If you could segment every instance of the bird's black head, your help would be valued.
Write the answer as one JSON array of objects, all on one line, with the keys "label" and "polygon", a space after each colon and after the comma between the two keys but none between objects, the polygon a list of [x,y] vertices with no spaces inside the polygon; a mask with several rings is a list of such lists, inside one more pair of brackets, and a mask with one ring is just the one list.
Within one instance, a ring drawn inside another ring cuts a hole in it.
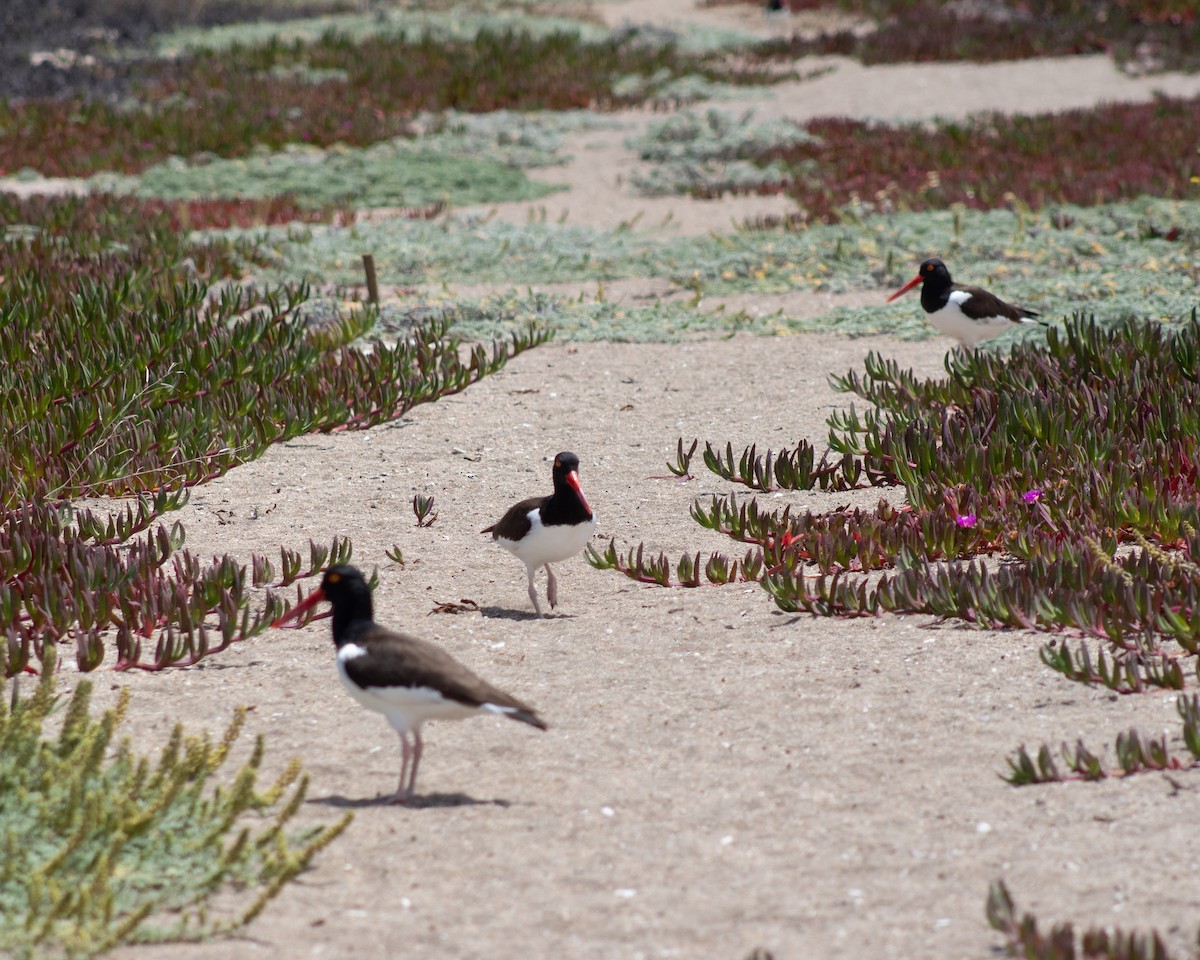
[{"label": "bird's black head", "polygon": [[579,468],[579,459],[574,453],[568,452],[561,452],[554,458],[553,469],[553,474],[556,480],[561,477],[564,478],[569,474],[573,472],[577,472]]},{"label": "bird's black head", "polygon": [[938,258],[929,258],[921,262],[917,275],[887,298],[887,302],[892,302],[918,285],[922,285],[922,303],[928,313],[937,308],[929,304],[937,303],[942,294],[952,286],[951,276],[943,261]]},{"label": "bird's black head", "polygon": [[332,629],[335,642],[339,643],[348,638],[350,625],[361,622],[368,623],[373,620],[373,606],[370,586],[359,569],[349,565],[340,565],[327,569],[318,592],[323,600],[329,601],[333,609],[333,620]]},{"label": "bird's black head", "polygon": [[939,257],[925,259],[919,266],[919,276],[926,281],[936,278],[940,279],[943,278],[948,282],[950,278],[948,269],[943,261]]},{"label": "bird's black head", "polygon": [[339,646],[351,636],[351,625],[358,623],[371,624],[373,617],[373,607],[370,586],[357,568],[347,565],[340,565],[328,569],[324,575],[321,585],[310,593],[304,600],[273,622],[273,626],[280,626],[291,621],[300,620],[306,612],[323,602],[329,602],[333,609],[333,638]]},{"label": "bird's black head", "polygon": [[359,569],[350,565],[340,565],[328,569],[323,576],[320,589],[327,601],[336,608],[340,606],[356,607],[366,606],[368,619],[371,615],[371,590],[365,578]]},{"label": "bird's black head", "polygon": [[584,513],[589,518],[592,514],[591,509],[583,493],[578,474],[579,460],[575,454],[570,452],[562,452],[555,456],[553,467],[553,481],[556,501],[562,501],[566,498],[576,498]]}]

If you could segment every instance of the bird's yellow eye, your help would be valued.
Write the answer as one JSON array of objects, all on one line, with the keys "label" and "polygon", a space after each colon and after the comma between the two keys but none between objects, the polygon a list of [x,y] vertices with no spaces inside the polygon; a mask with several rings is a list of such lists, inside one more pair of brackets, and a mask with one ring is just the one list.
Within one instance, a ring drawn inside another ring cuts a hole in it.
[{"label": "bird's yellow eye", "polygon": [[341,578],[340,574],[334,572],[328,574],[327,579],[329,583],[334,584],[339,583]]}]

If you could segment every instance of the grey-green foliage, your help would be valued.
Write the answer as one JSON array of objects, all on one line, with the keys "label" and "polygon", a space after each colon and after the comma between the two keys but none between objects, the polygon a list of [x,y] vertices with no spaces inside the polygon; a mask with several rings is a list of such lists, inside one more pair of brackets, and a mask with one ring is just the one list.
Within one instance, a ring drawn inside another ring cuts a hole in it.
[{"label": "grey-green foliage", "polygon": [[361,281],[360,253],[373,253],[381,284],[500,282],[518,284],[656,275],[663,262],[659,249],[632,231],[598,231],[585,227],[550,224],[519,225],[476,217],[453,216],[430,221],[393,219],[358,224],[351,228],[317,226],[231,232],[235,235],[252,236],[273,254],[278,265],[270,271],[260,271],[260,278],[307,277],[319,283],[352,284]]},{"label": "grey-green foliage", "polygon": [[703,111],[684,111],[650,123],[642,135],[630,140],[629,145],[644,160],[659,162],[678,159],[706,160],[711,159],[723,160],[758,155],[769,150],[814,142],[815,138],[802,127],[786,120],[774,118],[759,120],[752,109],[736,114],[727,110],[710,108]]},{"label": "grey-green foliage", "polygon": [[559,33],[577,34],[584,40],[599,41],[608,36],[608,30],[595,24],[566,17],[527,15],[521,10],[471,9],[477,5],[457,4],[448,9],[428,10],[405,9],[399,6],[389,9],[383,8],[367,13],[338,13],[292,20],[248,22],[205,28],[187,28],[156,36],[153,49],[159,56],[177,56],[195,50],[221,50],[237,44],[258,45],[276,40],[286,43],[298,41],[311,42],[332,31],[354,40],[403,34],[414,42],[426,37],[447,40],[470,40],[483,31],[519,30],[537,36]]},{"label": "grey-green foliage", "polygon": [[702,194],[730,190],[750,192],[767,187],[783,187],[795,174],[779,161],[762,164],[750,160],[774,149],[785,149],[814,141],[814,137],[797,124],[781,119],[757,119],[752,109],[737,115],[730,111],[711,108],[704,111],[685,111],[651,123],[642,135],[628,140],[628,146],[637,152],[640,159],[652,165],[631,175],[631,181],[641,193],[653,196],[698,192]]},{"label": "grey-green foliage", "polygon": [[634,23],[627,21],[611,30],[611,36],[620,41],[638,45],[644,48],[655,49],[670,46],[689,52],[711,52],[744,50],[756,46],[760,41],[754,34],[736,29],[677,21],[668,26],[649,23]]},{"label": "grey-green foliage", "polygon": [[208,28],[187,28],[154,37],[154,49],[159,56],[177,56],[197,49],[222,50],[235,44],[256,45],[277,40],[283,42],[312,41],[333,30],[354,40],[403,34],[414,41],[427,37],[443,40],[470,40],[483,31],[518,31],[537,36],[566,33],[578,36],[583,42],[603,42],[614,34],[651,47],[672,44],[689,53],[744,49],[755,45],[759,38],[743,31],[681,23],[676,30],[638,25],[618,27],[616,31],[577,16],[585,6],[565,4],[560,15],[553,15],[553,4],[539,3],[523,4],[487,2],[468,2],[394,5],[367,13],[335,13],[300,19],[233,24]]},{"label": "grey-green foliage", "polygon": [[652,166],[631,175],[630,181],[644,196],[662,196],[688,194],[707,196],[720,192],[751,193],[783,189],[791,178],[791,173],[780,161],[774,161],[761,165],[746,160],[704,161],[675,160]]},{"label": "grey-green foliage", "polygon": [[520,170],[488,157],[466,157],[422,148],[394,139],[365,149],[335,148],[324,150],[296,145],[277,153],[191,164],[176,157],[150,168],[136,178],[111,179],[101,175],[99,185],[130,190],[140,196],[180,200],[215,197],[267,198],[289,193],[304,205],[316,208],[333,203],[362,208],[415,206],[444,201],[467,204],[536,200],[557,188],[533,182]]},{"label": "grey-green foliage", "polygon": [[531,112],[499,111],[478,116],[453,112],[417,117],[414,138],[396,138],[363,148],[292,145],[280,151],[260,150],[237,160],[211,157],[188,161],[176,157],[150,167],[138,176],[94,175],[94,188],[113,192],[131,192],[143,197],[181,200],[210,197],[268,198],[288,193],[304,205],[316,208],[329,204],[345,204],[361,208],[414,206],[443,201],[464,205],[536,200],[561,188],[529,180],[522,170],[562,164],[567,158],[560,152],[566,133],[612,125],[612,119],[589,116],[584,112]]},{"label": "grey-green foliage", "polygon": [[[1200,202],[1143,200],[1091,208],[1053,208],[1042,212],[961,210],[857,217],[848,209],[844,222],[798,230],[745,230],[732,235],[663,239],[652,232],[627,228],[603,231],[576,226],[539,223],[518,225],[456,216],[432,222],[394,220],[345,228],[323,227],[271,231],[261,235],[278,256],[274,269],[260,272],[263,280],[306,279],[315,283],[360,284],[360,253],[373,252],[382,285],[503,283],[520,286],[561,282],[588,283],[634,277],[660,277],[705,295],[754,292],[879,290],[879,306],[838,309],[818,321],[790,322],[785,315],[771,329],[838,329],[856,333],[906,332],[918,336],[928,331],[915,295],[886,305],[886,294],[912,275],[920,259],[940,255],[958,279],[990,287],[1005,298],[1038,309],[1050,322],[1079,310],[1106,322],[1133,316],[1173,319],[1186,315],[1197,302],[1197,239],[1200,235]],[[658,314],[680,318],[681,307]],[[1161,235],[1178,227],[1177,241]]]},{"label": "grey-green foliage", "polygon": [[[0,954],[18,957],[91,957],[124,942],[192,939],[245,924],[350,822],[348,815],[329,827],[310,827],[289,836],[284,830],[303,801],[307,780],[294,761],[275,784],[261,794],[256,787],[264,745],[260,736],[249,760],[220,788],[209,782],[226,761],[243,725],[244,711],[238,711],[221,740],[213,743],[207,735],[189,736],[177,725],[157,761],[135,755],[127,739],[112,743],[129,701],[126,687],[116,705],[97,720],[90,715],[91,682],[82,679],[67,704],[59,734],[49,737],[42,728],[56,706],[54,658],[50,656],[33,695],[0,706]],[[221,921],[206,915],[206,905],[214,893],[247,887],[236,913]]]},{"label": "grey-green foliage", "polygon": [[421,148],[459,156],[476,156],[482,154],[508,166],[524,169],[544,167],[565,163],[568,158],[561,153],[564,137],[570,133],[619,127],[622,122],[614,118],[585,111],[527,111],[497,110],[482,115],[452,111],[436,114],[421,114],[415,122],[421,134],[412,144]]},{"label": "grey-green foliage", "polygon": [[767,88],[732,84],[693,74],[678,76],[665,68],[650,74],[631,74],[620,77],[613,84],[614,96],[657,101],[677,106],[709,100],[736,99],[752,99],[767,95]]},{"label": "grey-green foliage", "polygon": [[311,85],[317,85],[329,82],[337,82],[344,83],[349,80],[349,74],[347,70],[336,68],[316,68],[304,63],[295,63],[290,65],[277,64],[270,69],[269,75],[272,79],[289,80],[300,82],[306,82]]},{"label": "grey-green foliage", "polygon": [[780,332],[778,318],[753,318],[746,314],[697,310],[685,301],[661,301],[642,306],[605,300],[602,284],[579,298],[538,291],[505,290],[484,297],[458,297],[434,294],[410,296],[402,304],[385,306],[380,312],[380,329],[390,332],[403,332],[435,315],[447,318],[458,335],[466,339],[484,341],[522,331],[532,319],[553,328],[556,338],[575,341],[674,342],[688,336],[731,332],[744,330],[761,333]]}]

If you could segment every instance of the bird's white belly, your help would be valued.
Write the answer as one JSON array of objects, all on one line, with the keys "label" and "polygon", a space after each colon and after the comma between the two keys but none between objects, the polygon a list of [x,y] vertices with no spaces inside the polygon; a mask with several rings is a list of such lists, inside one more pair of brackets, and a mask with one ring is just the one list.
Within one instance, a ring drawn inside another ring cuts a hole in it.
[{"label": "bird's white belly", "polygon": [[445,698],[438,691],[425,687],[359,687],[347,674],[343,663],[340,658],[337,662],[339,677],[350,695],[364,707],[384,714],[394,729],[400,733],[417,730],[425,721],[443,719],[463,719],[481,712],[481,708],[467,705]]},{"label": "bird's white belly", "polygon": [[497,544],[516,556],[530,566],[535,568],[546,564],[565,560],[581,552],[594,534],[596,526],[595,516],[585,523],[569,526],[565,525],[543,526],[535,510],[530,512],[531,528],[522,539],[515,541],[500,537],[496,538]]},{"label": "bird's white belly", "polygon": [[930,323],[939,331],[957,340],[965,346],[971,347],[1014,326],[1014,322],[1004,317],[998,316],[982,319],[973,319],[964,314],[955,298],[956,294],[952,294],[950,300],[945,307],[927,315]]}]

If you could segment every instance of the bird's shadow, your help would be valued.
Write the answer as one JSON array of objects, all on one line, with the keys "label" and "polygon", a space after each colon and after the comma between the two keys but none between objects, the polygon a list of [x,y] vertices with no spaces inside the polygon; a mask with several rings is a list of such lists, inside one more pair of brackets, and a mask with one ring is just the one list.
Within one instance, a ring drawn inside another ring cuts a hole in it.
[{"label": "bird's shadow", "polygon": [[535,612],[528,610],[516,610],[495,606],[479,607],[479,613],[486,618],[503,619],[517,621],[536,621],[540,619],[552,620],[559,619],[574,619],[574,615],[562,613],[550,613],[540,618]]},{"label": "bird's shadow", "polygon": [[[510,801],[501,798],[489,799],[478,799],[464,793],[435,793],[415,796],[406,804],[400,806],[410,809],[463,807],[468,806],[495,806],[507,809],[512,805]],[[390,806],[391,794],[385,794],[368,798],[350,798],[338,795],[308,799],[307,803],[318,804],[341,809],[357,809]]]}]

